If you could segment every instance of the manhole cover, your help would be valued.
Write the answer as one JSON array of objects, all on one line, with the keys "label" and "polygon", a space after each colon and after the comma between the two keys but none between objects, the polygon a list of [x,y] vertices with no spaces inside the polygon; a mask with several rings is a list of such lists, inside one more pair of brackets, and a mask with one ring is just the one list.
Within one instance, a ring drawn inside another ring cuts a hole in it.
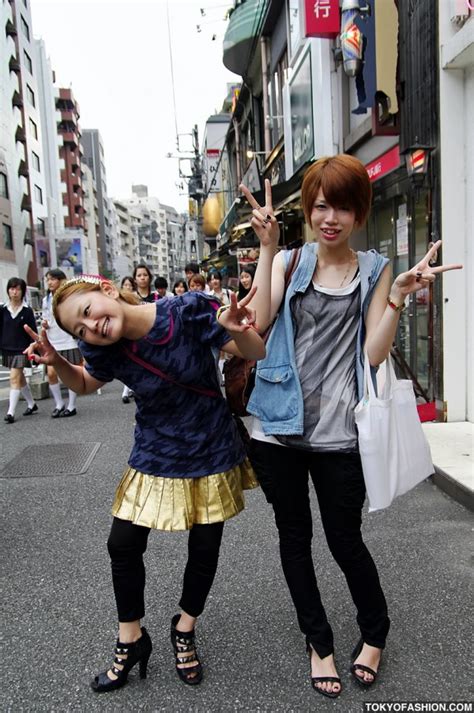
[{"label": "manhole cover", "polygon": [[44,477],[81,474],[86,472],[101,444],[97,443],[84,443],[82,444],[60,444],[32,445],[27,447],[4,467],[0,473],[0,478],[35,477]]}]

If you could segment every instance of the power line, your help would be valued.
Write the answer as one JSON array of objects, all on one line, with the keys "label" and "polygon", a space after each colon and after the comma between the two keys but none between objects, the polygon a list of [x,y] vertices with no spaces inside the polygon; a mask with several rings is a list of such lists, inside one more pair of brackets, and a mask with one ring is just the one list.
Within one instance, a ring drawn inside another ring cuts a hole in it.
[{"label": "power line", "polygon": [[171,40],[170,18],[169,13],[169,4],[168,0],[167,1],[166,5],[167,9],[167,17],[168,39],[170,62],[172,89],[173,104],[174,114],[175,130],[176,138],[176,144],[179,151],[179,145],[178,128],[177,119],[176,100],[175,93],[174,70]]}]

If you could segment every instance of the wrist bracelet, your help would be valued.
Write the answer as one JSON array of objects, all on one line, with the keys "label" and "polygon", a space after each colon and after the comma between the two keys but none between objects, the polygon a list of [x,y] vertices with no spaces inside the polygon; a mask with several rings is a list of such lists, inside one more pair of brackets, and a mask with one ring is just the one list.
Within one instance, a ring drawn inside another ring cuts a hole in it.
[{"label": "wrist bracelet", "polygon": [[403,302],[399,305],[395,304],[390,298],[388,295],[387,299],[387,303],[391,309],[397,312],[402,312],[405,308],[405,303]]},{"label": "wrist bracelet", "polygon": [[219,321],[219,319],[222,313],[228,309],[229,309],[230,305],[223,305],[219,307],[216,313],[216,320]]}]

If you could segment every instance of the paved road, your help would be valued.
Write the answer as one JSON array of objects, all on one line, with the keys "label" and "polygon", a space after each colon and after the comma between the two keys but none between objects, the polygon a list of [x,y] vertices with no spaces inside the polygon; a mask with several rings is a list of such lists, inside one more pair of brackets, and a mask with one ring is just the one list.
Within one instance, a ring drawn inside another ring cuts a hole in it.
[{"label": "paved road", "polygon": [[0,464],[5,465],[29,444],[67,444],[99,441],[102,445],[85,475],[1,479],[2,517],[2,634],[0,711],[192,711],[196,713],[238,711],[363,711],[363,701],[466,700],[471,698],[469,669],[472,635],[468,594],[471,582],[469,564],[471,522],[468,511],[426,482],[387,511],[365,517],[365,538],[380,568],[390,607],[392,627],[378,686],[366,692],[355,687],[348,674],[349,654],[358,637],[353,608],[342,575],[329,556],[315,509],[314,554],[322,592],[335,633],[337,660],[345,689],[337,702],[324,699],[310,689],[307,658],[280,569],[272,516],[259,490],[248,494],[246,511],[226,525],[219,573],[199,628],[199,646],[205,665],[205,681],[195,689],[184,687],[175,675],[169,637],[169,620],[176,610],[186,552],[186,534],[152,533],[147,556],[147,625],[155,645],[146,682],[132,675],[128,687],[101,697],[89,690],[88,680],[108,663],[117,631],[106,547],[112,496],[131,444],[134,407],[121,405],[119,385],[106,386],[102,395],[79,398],[77,418],[51,421],[52,400],[41,401],[39,414],[9,426],[0,421]]}]

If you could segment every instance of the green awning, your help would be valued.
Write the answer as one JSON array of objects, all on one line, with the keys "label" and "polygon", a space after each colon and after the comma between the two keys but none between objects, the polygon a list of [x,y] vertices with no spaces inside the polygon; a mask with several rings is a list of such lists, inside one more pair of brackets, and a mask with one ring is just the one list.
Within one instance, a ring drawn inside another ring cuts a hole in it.
[{"label": "green awning", "polygon": [[223,43],[223,64],[231,71],[242,76],[246,72],[254,45],[255,39],[260,33],[268,0],[242,0],[234,9],[230,17]]}]

